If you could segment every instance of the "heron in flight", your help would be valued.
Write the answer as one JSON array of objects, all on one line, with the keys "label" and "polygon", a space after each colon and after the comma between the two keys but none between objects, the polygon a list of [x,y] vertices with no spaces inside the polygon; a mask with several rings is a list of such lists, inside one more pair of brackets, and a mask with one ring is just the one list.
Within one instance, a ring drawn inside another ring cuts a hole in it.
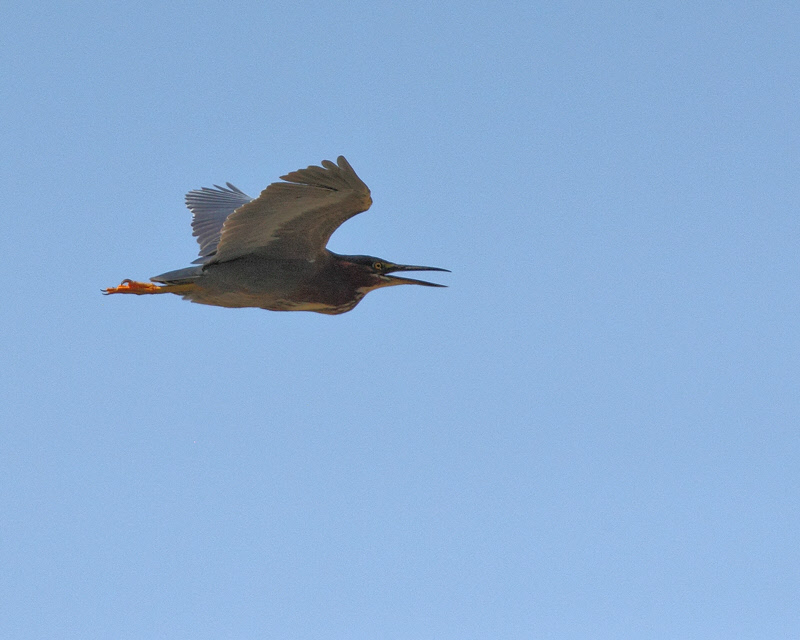
[{"label": "heron in flight", "polygon": [[321,166],[312,166],[282,176],[283,182],[272,183],[254,200],[231,184],[190,191],[184,199],[193,216],[191,228],[201,248],[195,266],[172,271],[150,278],[151,283],[124,280],[120,285],[102,290],[107,294],[152,294],[173,293],[193,302],[231,308],[254,307],[277,311],[310,311],[332,315],[344,313],[354,308],[368,292],[381,288],[406,284],[440,287],[444,285],[388,274],[411,271],[449,271],[441,268],[398,264],[367,255],[341,255],[329,251],[326,246],[333,232],[348,219],[368,209],[372,203],[370,191],[342,155],[335,163],[323,159]]}]

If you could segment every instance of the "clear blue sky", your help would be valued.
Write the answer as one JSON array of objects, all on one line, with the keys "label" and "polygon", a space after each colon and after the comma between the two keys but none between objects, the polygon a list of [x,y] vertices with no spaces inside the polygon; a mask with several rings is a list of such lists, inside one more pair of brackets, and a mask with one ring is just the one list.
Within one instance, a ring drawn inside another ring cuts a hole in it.
[{"label": "clear blue sky", "polygon": [[[795,638],[800,636],[800,483],[800,220],[800,8],[794,3],[514,3],[155,3],[18,3],[0,15],[0,105],[3,236],[2,372],[0,416],[0,637],[20,639],[413,638]],[[282,174],[343,153],[373,192],[374,208],[347,223],[331,240],[332,250],[450,268],[445,289],[402,287],[372,293],[352,312],[338,317],[205,307],[170,297],[102,297],[100,288],[186,266],[197,256],[182,195],[188,190],[229,180],[252,195]]]}]

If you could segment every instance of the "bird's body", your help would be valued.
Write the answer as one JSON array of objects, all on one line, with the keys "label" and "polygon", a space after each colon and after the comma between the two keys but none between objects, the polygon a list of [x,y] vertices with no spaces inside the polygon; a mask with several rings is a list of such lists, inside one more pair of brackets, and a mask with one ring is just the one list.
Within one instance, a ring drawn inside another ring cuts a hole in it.
[{"label": "bird's body", "polygon": [[441,285],[389,275],[398,271],[426,270],[447,271],[439,268],[399,265],[369,256],[336,255],[325,247],[330,236],[341,223],[371,206],[370,192],[341,155],[337,165],[323,160],[323,167],[312,166],[282,177],[286,182],[273,183],[254,200],[231,185],[188,192],[186,202],[193,214],[192,225],[200,247],[200,265],[169,272],[150,278],[156,285],[126,280],[120,286],[106,289],[104,293],[126,293],[139,294],[174,293],[197,303],[231,308],[254,307],[278,311],[312,311],[327,314],[339,314],[351,310],[368,292],[378,288],[402,284]]},{"label": "bird's body", "polygon": [[[313,262],[302,259],[276,259],[252,254],[227,262],[212,264],[206,267],[194,267],[200,277],[195,279],[193,287],[181,295],[186,299],[199,303],[230,308],[255,307],[276,311],[314,311],[331,314],[343,313],[353,308],[368,291],[379,286],[377,278],[356,267],[348,267],[344,257],[327,251]],[[175,285],[187,279],[176,276],[186,269],[154,277],[152,281]]]}]

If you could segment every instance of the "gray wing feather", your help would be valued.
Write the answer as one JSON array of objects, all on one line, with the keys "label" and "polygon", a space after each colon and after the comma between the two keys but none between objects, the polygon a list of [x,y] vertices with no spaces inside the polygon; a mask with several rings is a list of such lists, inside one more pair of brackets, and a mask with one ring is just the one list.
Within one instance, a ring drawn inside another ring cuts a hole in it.
[{"label": "gray wing feather", "polygon": [[220,239],[216,246],[216,253],[210,261],[219,262],[231,260],[255,252],[277,258],[301,258],[313,260],[325,247],[332,233],[346,220],[368,209],[372,202],[369,189],[356,174],[344,157],[340,156],[335,164],[326,160],[322,161],[322,167],[312,166],[281,177],[285,182],[272,183],[254,200],[238,208],[224,220]]},{"label": "gray wing feather", "polygon": [[224,222],[236,209],[252,201],[250,197],[230,183],[226,183],[227,188],[214,185],[215,188],[204,188],[188,192],[185,197],[186,205],[193,214],[192,224],[193,234],[200,246],[199,257],[193,264],[209,262],[216,252]]}]

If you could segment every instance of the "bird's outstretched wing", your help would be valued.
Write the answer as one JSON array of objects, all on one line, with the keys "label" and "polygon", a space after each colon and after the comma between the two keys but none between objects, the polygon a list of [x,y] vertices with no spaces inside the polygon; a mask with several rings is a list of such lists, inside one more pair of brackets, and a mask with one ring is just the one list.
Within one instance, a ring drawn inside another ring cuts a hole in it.
[{"label": "bird's outstretched wing", "polygon": [[193,234],[200,245],[199,258],[192,263],[201,264],[212,260],[216,252],[224,222],[236,209],[254,200],[232,184],[226,183],[227,187],[204,188],[188,192],[185,197],[186,205],[193,214],[192,224]]},{"label": "bird's outstretched wing", "polygon": [[372,202],[369,189],[356,174],[344,157],[340,156],[335,164],[326,160],[322,161],[322,167],[312,166],[281,176],[284,181],[271,184],[254,200],[237,208],[224,222],[220,238],[212,262],[224,262],[252,253],[278,258],[293,258],[314,259],[325,247],[332,233],[346,220],[368,209]]}]

